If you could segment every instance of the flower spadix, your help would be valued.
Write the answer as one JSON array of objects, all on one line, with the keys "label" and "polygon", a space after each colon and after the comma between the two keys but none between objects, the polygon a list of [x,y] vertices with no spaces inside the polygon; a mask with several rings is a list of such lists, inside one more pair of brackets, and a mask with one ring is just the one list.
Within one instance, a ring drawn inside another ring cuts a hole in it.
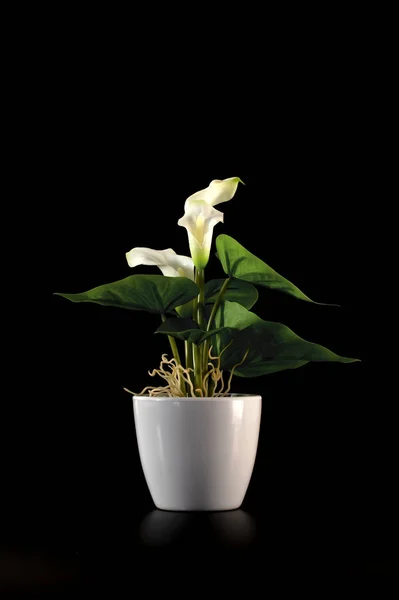
[{"label": "flower spadix", "polygon": [[191,254],[194,264],[197,269],[203,269],[208,264],[214,226],[219,222],[223,222],[223,213],[215,209],[214,206],[223,202],[230,200],[235,194],[238,184],[241,180],[237,177],[221,180],[213,180],[208,187],[195,193],[188,198],[185,203],[185,213],[183,217],[179,219],[178,225],[185,227],[187,229]]},{"label": "flower spadix", "polygon": [[135,267],[139,265],[157,266],[165,276],[173,277],[182,276],[194,280],[194,265],[191,257],[176,254],[174,250],[170,248],[163,250],[158,250],[142,247],[135,247],[126,254],[126,258],[130,267]]}]

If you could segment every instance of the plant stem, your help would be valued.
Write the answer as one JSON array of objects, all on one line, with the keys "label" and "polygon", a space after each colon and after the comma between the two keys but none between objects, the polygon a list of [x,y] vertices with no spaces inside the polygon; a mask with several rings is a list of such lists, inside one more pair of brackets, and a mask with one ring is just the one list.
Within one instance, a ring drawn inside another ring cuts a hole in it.
[{"label": "plant stem", "polygon": [[186,365],[184,366],[188,369],[193,367],[193,350],[192,346],[193,346],[192,342],[186,341],[185,342],[185,359]]},{"label": "plant stem", "polygon": [[198,269],[196,272],[196,283],[200,290],[198,298],[197,307],[197,322],[201,329],[205,329],[204,306],[204,269]]},{"label": "plant stem", "polygon": [[[227,278],[223,284],[221,288],[214,304],[207,324],[206,331],[210,331],[212,324],[218,309],[220,305],[231,278]],[[207,367],[209,348],[209,337],[204,343],[203,356],[203,360],[204,368],[208,368]]]},{"label": "plant stem", "polygon": [[[194,300],[193,307],[193,318],[198,324],[201,329],[204,329],[205,325],[204,312],[204,269],[196,269],[195,276],[195,281],[199,289],[199,296]],[[194,344],[194,361],[195,383],[195,389],[202,389],[203,372],[202,349],[200,345]]]},{"label": "plant stem", "polygon": [[231,280],[231,278],[227,278],[223,284],[221,288],[214,304],[207,324],[206,331],[210,330],[217,311],[223,298],[225,292],[229,283]]},{"label": "plant stem", "polygon": [[[188,341],[185,341],[185,360],[186,364],[185,366],[187,370],[192,369],[194,370],[193,353],[193,343]],[[194,380],[193,373],[189,371],[188,376],[194,385]]]},{"label": "plant stem", "polygon": [[[194,344],[194,366],[195,386],[195,390],[199,389],[202,390],[202,357],[201,346]],[[201,395],[198,391],[197,395]]]},{"label": "plant stem", "polygon": [[[181,361],[179,353],[177,346],[176,341],[173,337],[168,335],[168,338],[173,355],[177,364],[177,365],[181,365]],[[181,379],[181,390],[184,396],[186,395],[186,387],[185,383],[183,379]],[[163,313],[161,316],[163,322],[164,322],[168,319],[166,317]]]}]

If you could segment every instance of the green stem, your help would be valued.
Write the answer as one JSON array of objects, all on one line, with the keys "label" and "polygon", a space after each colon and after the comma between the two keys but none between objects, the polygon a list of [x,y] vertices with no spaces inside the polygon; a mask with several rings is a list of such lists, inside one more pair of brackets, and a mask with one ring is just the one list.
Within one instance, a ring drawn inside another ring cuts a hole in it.
[{"label": "green stem", "polygon": [[[187,370],[191,369],[194,370],[193,353],[193,343],[188,341],[185,341],[185,358],[186,364],[185,366]],[[194,385],[194,379],[193,372],[188,371],[188,376]]]},{"label": "green stem", "polygon": [[212,309],[208,322],[206,329],[206,332],[210,330],[217,311],[223,298],[225,292],[229,283],[231,280],[231,278],[227,278],[223,284],[220,290]]},{"label": "green stem", "polygon": [[186,341],[185,342],[185,359],[186,365],[184,366],[188,369],[193,367],[193,350],[192,346],[193,346],[192,342]]},{"label": "green stem", "polygon": [[194,344],[194,373],[195,385],[195,389],[199,389],[202,390],[202,381],[203,377],[202,372],[202,359],[201,346]]},{"label": "green stem", "polygon": [[[223,284],[221,288],[214,304],[207,324],[206,331],[210,331],[211,327],[217,311],[220,305],[231,278],[227,278]],[[208,368],[207,367],[209,348],[209,337],[204,343],[203,356],[203,360],[204,368]]]},{"label": "green stem", "polygon": [[[182,364],[177,346],[176,341],[174,337],[167,335],[168,338],[172,352],[177,364],[180,365]],[[184,396],[186,395],[186,387],[185,383],[182,378],[181,381],[181,390]],[[164,314],[161,315],[162,321],[162,322],[166,322],[167,318]]]},{"label": "green stem", "polygon": [[205,328],[204,307],[205,303],[204,298],[204,269],[198,269],[196,273],[196,283],[200,290],[198,298],[197,307],[197,321],[200,328],[203,329]]},{"label": "green stem", "polygon": [[[204,329],[205,325],[204,312],[204,269],[196,269],[195,277],[195,281],[199,289],[199,295],[194,301],[193,318],[198,324],[201,329]],[[195,384],[196,389],[202,389],[203,371],[202,348],[198,345],[194,345],[194,362]]]},{"label": "green stem", "polygon": [[197,315],[198,309],[198,297],[200,296],[197,296],[193,299],[192,304],[193,309],[192,316],[193,320],[196,322],[197,322],[198,314]]}]

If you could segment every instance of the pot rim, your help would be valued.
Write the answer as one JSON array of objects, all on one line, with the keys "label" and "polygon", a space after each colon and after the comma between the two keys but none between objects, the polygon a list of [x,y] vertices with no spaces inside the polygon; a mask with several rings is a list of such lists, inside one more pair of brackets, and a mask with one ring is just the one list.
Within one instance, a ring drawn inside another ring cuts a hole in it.
[{"label": "pot rim", "polygon": [[258,398],[262,399],[262,395],[258,394],[231,393],[226,396],[218,397],[179,397],[161,396],[151,397],[147,394],[143,395],[134,395],[131,397],[135,400],[140,400],[163,401],[161,402],[170,401],[174,402],[179,401],[227,401],[236,399],[253,398]]}]

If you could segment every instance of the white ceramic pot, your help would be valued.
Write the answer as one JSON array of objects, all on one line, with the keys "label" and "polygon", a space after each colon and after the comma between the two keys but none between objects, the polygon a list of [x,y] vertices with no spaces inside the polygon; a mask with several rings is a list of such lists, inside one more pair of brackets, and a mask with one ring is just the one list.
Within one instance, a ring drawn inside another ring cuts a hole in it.
[{"label": "white ceramic pot", "polygon": [[215,511],[236,509],[241,506],[251,478],[257,450],[261,415],[261,396],[253,395],[232,394],[227,397],[215,398],[182,398],[133,396],[134,417],[140,458],[146,481],[154,503],[159,509],[183,511]]}]

